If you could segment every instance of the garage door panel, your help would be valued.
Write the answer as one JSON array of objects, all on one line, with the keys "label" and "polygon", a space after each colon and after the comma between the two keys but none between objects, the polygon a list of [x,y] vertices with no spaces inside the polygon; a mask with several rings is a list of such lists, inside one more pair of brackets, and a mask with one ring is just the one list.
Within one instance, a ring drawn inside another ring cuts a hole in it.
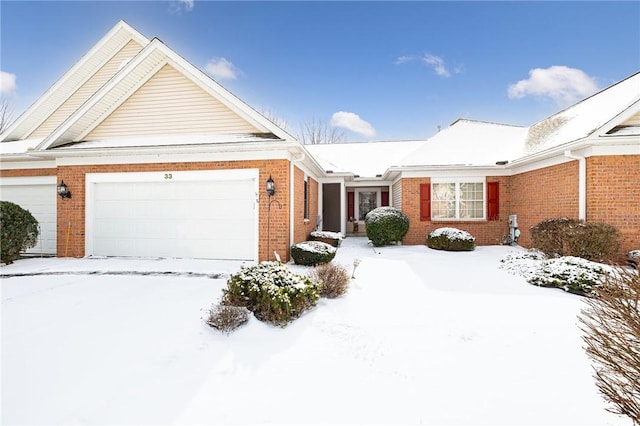
[{"label": "garage door panel", "polygon": [[91,254],[97,255],[239,259],[253,260],[257,251],[257,212],[255,204],[255,179],[210,179],[192,172],[193,180],[185,180],[184,176],[175,172],[173,181],[149,182],[97,182],[93,185],[92,243]]},{"label": "garage door panel", "polygon": [[57,215],[56,198],[57,194],[55,182],[50,184],[4,184],[0,186],[0,199],[14,203],[29,211],[39,223],[40,233],[38,241],[36,246],[27,250],[27,253],[36,254],[55,254],[57,249],[56,245],[57,237]]}]

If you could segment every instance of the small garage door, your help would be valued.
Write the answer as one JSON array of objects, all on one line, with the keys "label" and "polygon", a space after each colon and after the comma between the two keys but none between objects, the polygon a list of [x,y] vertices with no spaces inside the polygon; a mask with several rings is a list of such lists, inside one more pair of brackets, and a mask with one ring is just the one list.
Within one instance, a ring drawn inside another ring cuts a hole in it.
[{"label": "small garage door", "polygon": [[4,201],[10,201],[30,211],[39,224],[40,228],[40,233],[38,242],[36,246],[27,250],[28,254],[43,254],[56,255],[56,201],[57,194],[56,189],[56,179],[53,175],[44,177],[29,177],[3,178],[0,184],[0,199]]},{"label": "small garage door", "polygon": [[166,257],[253,260],[257,257],[256,179],[259,173],[253,170],[150,173],[87,174],[87,254],[99,256]]}]

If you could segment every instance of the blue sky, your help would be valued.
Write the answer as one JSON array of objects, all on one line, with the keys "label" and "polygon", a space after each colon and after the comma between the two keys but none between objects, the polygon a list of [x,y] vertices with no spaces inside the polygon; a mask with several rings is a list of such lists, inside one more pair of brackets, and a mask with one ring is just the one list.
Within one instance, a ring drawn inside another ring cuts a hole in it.
[{"label": "blue sky", "polygon": [[191,1],[18,2],[0,1],[1,30],[0,91],[17,117],[122,18],[147,37],[159,39],[254,108],[279,116],[295,135],[301,122],[320,120],[344,130],[349,141],[428,138],[460,117],[528,126],[609,85],[640,71],[640,2],[237,2]]}]

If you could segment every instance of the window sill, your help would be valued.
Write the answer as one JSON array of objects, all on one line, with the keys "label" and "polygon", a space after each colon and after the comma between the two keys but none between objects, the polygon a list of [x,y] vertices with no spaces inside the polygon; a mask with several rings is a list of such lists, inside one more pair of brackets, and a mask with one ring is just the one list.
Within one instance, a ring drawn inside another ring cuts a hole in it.
[{"label": "window sill", "polygon": [[431,222],[438,223],[484,223],[489,222],[488,220],[484,218],[480,219],[433,219],[432,217]]}]

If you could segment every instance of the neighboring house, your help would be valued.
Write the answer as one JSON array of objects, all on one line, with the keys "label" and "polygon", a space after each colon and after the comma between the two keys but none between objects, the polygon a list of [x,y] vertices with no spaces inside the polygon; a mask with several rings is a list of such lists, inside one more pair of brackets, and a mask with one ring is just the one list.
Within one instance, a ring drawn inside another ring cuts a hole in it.
[{"label": "neighboring house", "polygon": [[[364,214],[379,205],[393,205],[405,211],[412,223],[404,244],[424,244],[427,233],[440,226],[454,226],[470,231],[480,244],[497,244],[508,231],[508,215],[517,214],[523,246],[530,244],[528,228],[545,218],[563,216],[608,222],[619,228],[625,237],[623,251],[640,246],[640,72],[529,128],[460,119],[428,140],[318,145],[305,146],[281,128],[251,108],[156,39],[149,40],[121,21],[0,136],[0,197],[28,208],[41,223],[41,241],[31,252],[77,257],[106,256],[183,257],[256,260],[273,259],[275,250],[288,261],[290,244],[302,241],[316,228],[352,234],[357,221],[359,234],[364,235]],[[65,181],[72,198],[57,197],[55,187]],[[277,190],[272,198],[266,194],[266,182],[271,176]]]}]

